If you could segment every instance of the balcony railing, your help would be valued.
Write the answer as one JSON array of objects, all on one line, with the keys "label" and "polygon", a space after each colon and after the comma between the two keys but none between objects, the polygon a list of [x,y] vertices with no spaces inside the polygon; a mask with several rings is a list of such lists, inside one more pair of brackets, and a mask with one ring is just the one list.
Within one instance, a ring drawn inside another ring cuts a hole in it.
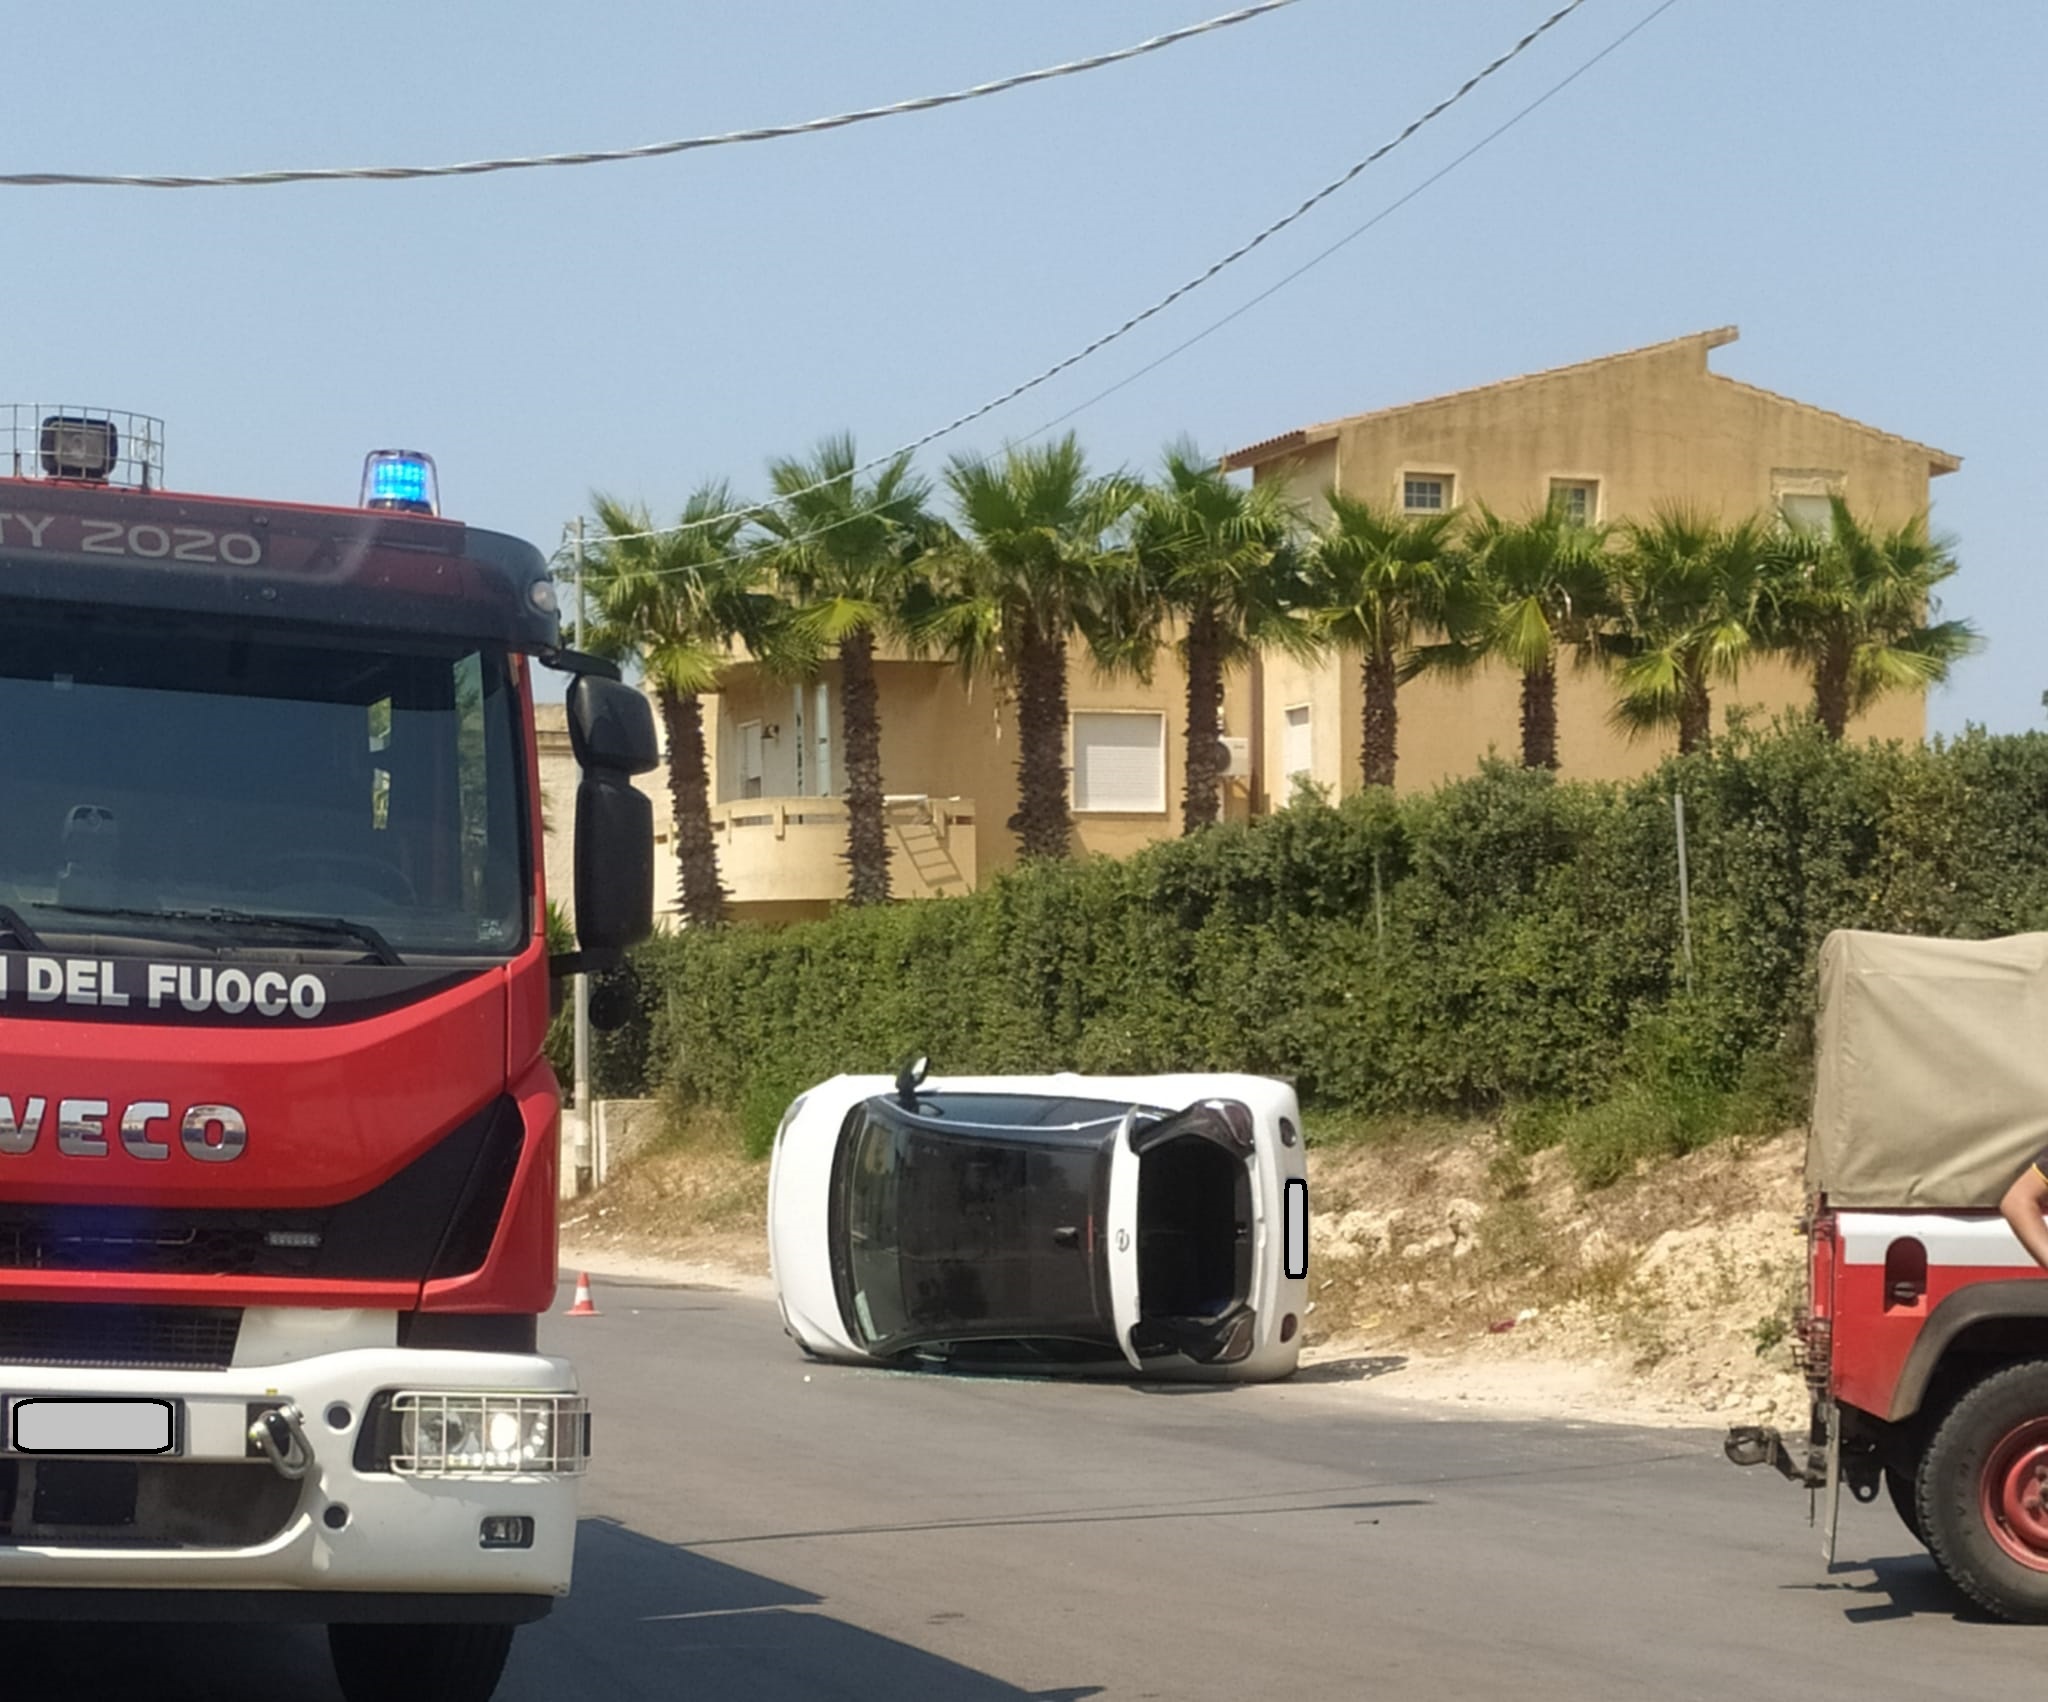
[{"label": "balcony railing", "polygon": [[[848,872],[844,859],[848,814],[843,798],[768,797],[725,801],[710,806],[722,882],[735,905],[834,902],[846,897]],[[974,890],[977,880],[975,806],[971,799],[918,796],[887,797],[884,806],[892,895],[901,899],[957,895]]]}]

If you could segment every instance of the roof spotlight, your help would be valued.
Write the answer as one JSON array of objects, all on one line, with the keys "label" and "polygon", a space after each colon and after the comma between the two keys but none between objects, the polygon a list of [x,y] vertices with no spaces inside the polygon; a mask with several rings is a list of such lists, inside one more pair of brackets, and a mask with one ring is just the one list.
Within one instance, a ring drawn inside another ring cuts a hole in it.
[{"label": "roof spotlight", "polygon": [[438,515],[438,480],[433,458],[421,453],[398,450],[378,450],[366,456],[360,505],[369,509]]},{"label": "roof spotlight", "polygon": [[39,457],[45,475],[54,478],[99,482],[108,479],[118,459],[119,436],[111,420],[59,414],[44,417],[40,427]]}]

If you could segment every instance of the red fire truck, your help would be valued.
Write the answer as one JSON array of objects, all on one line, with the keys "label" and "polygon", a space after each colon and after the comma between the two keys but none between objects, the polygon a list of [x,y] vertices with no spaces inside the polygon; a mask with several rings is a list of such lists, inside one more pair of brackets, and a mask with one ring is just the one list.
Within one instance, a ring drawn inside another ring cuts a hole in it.
[{"label": "red fire truck", "polygon": [[1737,1465],[1767,1464],[1824,1499],[1824,1558],[1833,1565],[1840,1489],[1867,1503],[1883,1492],[1944,1573],[1979,1604],[2005,1619],[2048,1623],[2048,1282],[1995,1207],[2007,1188],[2048,1141],[2048,933],[1966,942],[1843,931],[1828,938],[1821,957],[1815,1093],[1807,1160],[1809,1289],[1798,1337],[1813,1408],[1809,1434],[1796,1443],[1759,1426],[1731,1429],[1725,1451]]},{"label": "red fire truck", "polygon": [[[0,408],[14,458],[0,479],[0,1616],[18,1619],[277,1619],[323,1624],[349,1698],[487,1699],[519,1624],[540,1618],[568,1588],[589,1417],[570,1364],[536,1352],[536,1320],[555,1296],[558,1091],[541,1046],[563,976],[602,965],[649,931],[652,869],[649,805],[630,780],[657,760],[647,701],[605,664],[564,649],[547,565],[530,545],[442,517],[428,457],[373,453],[354,509],[194,496],[163,490],[160,425],[140,415]],[[575,814],[577,955],[547,956],[533,703],[534,664],[568,671],[568,726],[582,773]]]}]

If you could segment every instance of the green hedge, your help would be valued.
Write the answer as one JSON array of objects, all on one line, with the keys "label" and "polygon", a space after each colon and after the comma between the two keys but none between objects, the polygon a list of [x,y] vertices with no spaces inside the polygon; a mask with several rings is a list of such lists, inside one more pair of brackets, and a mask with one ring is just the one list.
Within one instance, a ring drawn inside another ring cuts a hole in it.
[{"label": "green hedge", "polygon": [[[940,1071],[1242,1069],[1293,1077],[1307,1101],[1377,1112],[1492,1109],[1508,1103],[1590,1104],[1647,1078],[1731,1091],[1765,1071],[1796,1072],[1809,1043],[1814,954],[1827,931],[1844,925],[1974,937],[2048,926],[2048,736],[1970,736],[1930,748],[1832,746],[1808,726],[1734,735],[1630,785],[1570,783],[1499,764],[1424,796],[1360,795],[1334,807],[1306,799],[1267,819],[1161,844],[1131,859],[1021,868],[972,897],[887,907],[775,931],[745,927],[658,937],[635,956],[639,1021],[604,1045],[604,1091],[673,1090],[730,1108],[774,1100],[838,1070],[886,1070],[922,1050]],[[1686,796],[1695,964],[1688,994],[1680,953],[1672,793]]]}]

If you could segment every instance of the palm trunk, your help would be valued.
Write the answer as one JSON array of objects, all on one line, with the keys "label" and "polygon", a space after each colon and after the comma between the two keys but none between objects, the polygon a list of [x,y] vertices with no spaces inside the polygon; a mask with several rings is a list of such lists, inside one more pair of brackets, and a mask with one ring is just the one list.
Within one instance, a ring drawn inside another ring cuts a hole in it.
[{"label": "palm trunk", "polygon": [[704,739],[701,700],[694,694],[681,694],[662,687],[657,693],[668,744],[668,774],[683,919],[692,926],[714,926],[724,921],[726,894],[720,882],[709,808],[709,778]]},{"label": "palm trunk", "polygon": [[1711,700],[1705,678],[1689,677],[1683,680],[1678,719],[1678,750],[1680,755],[1690,755],[1706,746],[1711,733]]},{"label": "palm trunk", "polygon": [[848,635],[839,645],[846,755],[845,799],[848,812],[848,835],[845,859],[849,868],[849,903],[855,905],[885,903],[890,899],[889,856],[883,803],[878,696],[874,672],[874,634],[869,630]]},{"label": "palm trunk", "polygon": [[1367,786],[1393,786],[1396,773],[1398,721],[1396,665],[1391,645],[1383,640],[1367,651],[1363,660],[1361,754],[1363,783]]},{"label": "palm trunk", "polygon": [[1556,770],[1559,766],[1557,747],[1556,677],[1553,663],[1525,671],[1522,680],[1520,713],[1524,767]]},{"label": "palm trunk", "polygon": [[1816,715],[1830,740],[1838,743],[1844,738],[1849,710],[1849,680],[1851,653],[1847,644],[1837,640],[1830,640],[1816,665],[1814,677]]},{"label": "palm trunk", "polygon": [[1213,611],[1201,608],[1190,619],[1186,643],[1187,668],[1184,761],[1183,834],[1191,834],[1216,823],[1220,816],[1221,789],[1226,760],[1220,741],[1221,715],[1224,693],[1221,637]]},{"label": "palm trunk", "polygon": [[1030,629],[1020,637],[1016,659],[1017,713],[1019,756],[1017,765],[1019,808],[1008,824],[1017,835],[1021,857],[1066,857],[1070,842],[1065,745],[1067,718],[1067,653],[1061,637]]}]

